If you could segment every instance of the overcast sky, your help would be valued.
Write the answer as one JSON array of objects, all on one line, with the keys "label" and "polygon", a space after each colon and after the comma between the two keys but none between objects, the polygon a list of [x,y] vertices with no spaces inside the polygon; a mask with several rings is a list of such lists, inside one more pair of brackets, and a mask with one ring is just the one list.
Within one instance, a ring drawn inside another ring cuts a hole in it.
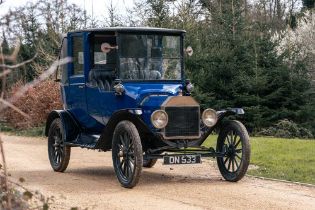
[{"label": "overcast sky", "polygon": [[[110,5],[110,0],[68,0],[68,3],[74,3],[87,10],[88,15],[92,15],[92,11],[93,11],[94,17],[102,17],[106,16],[106,5]],[[12,8],[25,5],[28,2],[35,2],[38,0],[4,0],[4,2],[0,7],[0,15],[2,15],[8,12],[10,8]],[[127,10],[125,9],[132,7],[134,0],[112,0],[114,6],[122,15]]]}]

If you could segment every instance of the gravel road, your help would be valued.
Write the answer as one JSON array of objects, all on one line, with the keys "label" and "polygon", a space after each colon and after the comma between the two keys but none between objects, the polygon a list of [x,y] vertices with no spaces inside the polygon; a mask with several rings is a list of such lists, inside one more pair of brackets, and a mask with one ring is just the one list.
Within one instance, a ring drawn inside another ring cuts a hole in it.
[{"label": "gravel road", "polygon": [[204,160],[203,164],[184,166],[163,166],[160,161],[152,169],[143,169],[139,184],[134,189],[126,189],[121,187],[117,180],[112,165],[111,154],[73,147],[69,166],[65,173],[55,173],[50,167],[47,154],[47,141],[43,138],[29,138],[3,135],[3,137],[9,171],[14,181],[22,177],[26,180],[23,185],[32,190],[37,190],[48,196],[55,196],[56,200],[51,208],[60,210],[75,207],[93,209],[181,209],[299,209],[315,209],[315,187],[302,186],[297,184],[263,180],[255,178],[246,177],[237,183],[230,183],[222,180],[215,162],[211,160]]}]

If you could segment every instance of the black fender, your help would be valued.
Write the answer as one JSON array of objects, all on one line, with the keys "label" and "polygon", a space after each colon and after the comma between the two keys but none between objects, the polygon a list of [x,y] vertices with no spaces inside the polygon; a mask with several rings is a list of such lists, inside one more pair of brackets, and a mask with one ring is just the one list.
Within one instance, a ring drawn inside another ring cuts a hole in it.
[{"label": "black fender", "polygon": [[103,130],[95,148],[98,149],[106,150],[110,150],[112,147],[112,140],[114,131],[117,124],[122,121],[125,120],[131,121],[136,127],[141,137],[143,134],[154,135],[144,122],[142,120],[139,113],[135,112],[135,110],[130,110],[126,109],[124,110],[120,110],[114,113],[111,117]]},{"label": "black fender", "polygon": [[229,109],[217,111],[218,120],[215,126],[217,128],[221,126],[224,119],[225,118],[232,115],[243,115],[245,113],[243,109],[241,108],[231,108]]},{"label": "black fender", "polygon": [[45,131],[45,135],[48,136],[49,129],[51,125],[51,124],[56,118],[60,118],[61,120],[64,133],[64,141],[70,142],[71,141],[75,140],[80,132],[80,128],[75,120],[71,114],[71,113],[65,110],[53,110],[48,116],[46,123]]}]

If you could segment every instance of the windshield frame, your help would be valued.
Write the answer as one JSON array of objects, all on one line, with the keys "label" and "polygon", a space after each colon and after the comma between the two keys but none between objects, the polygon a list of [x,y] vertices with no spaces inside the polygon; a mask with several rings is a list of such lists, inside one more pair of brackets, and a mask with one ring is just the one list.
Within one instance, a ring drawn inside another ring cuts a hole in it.
[{"label": "windshield frame", "polygon": [[160,32],[161,33],[153,32],[147,32],[143,31],[145,32],[121,32],[117,33],[117,41],[116,41],[118,46],[117,61],[117,75],[121,80],[121,74],[120,63],[122,56],[121,48],[120,46],[122,45],[121,40],[121,35],[148,35],[169,36],[178,36],[180,39],[180,52],[179,56],[180,64],[180,79],[158,79],[154,80],[150,79],[122,79],[122,81],[129,82],[161,82],[168,83],[177,82],[181,82],[185,80],[184,69],[184,33],[175,33],[177,34],[172,33]]}]

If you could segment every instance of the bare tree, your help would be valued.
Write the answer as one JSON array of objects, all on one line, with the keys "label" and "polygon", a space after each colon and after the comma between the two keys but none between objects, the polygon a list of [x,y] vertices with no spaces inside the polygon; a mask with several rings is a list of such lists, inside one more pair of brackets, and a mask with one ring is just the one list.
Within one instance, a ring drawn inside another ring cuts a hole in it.
[{"label": "bare tree", "polygon": [[[114,27],[117,26],[122,25],[121,18],[119,14],[118,13],[116,6],[114,5],[112,0],[109,0],[111,1],[107,4],[106,5],[107,10],[108,14],[108,17],[105,18],[105,22],[106,26]],[[107,0],[106,2],[108,2]]]}]

